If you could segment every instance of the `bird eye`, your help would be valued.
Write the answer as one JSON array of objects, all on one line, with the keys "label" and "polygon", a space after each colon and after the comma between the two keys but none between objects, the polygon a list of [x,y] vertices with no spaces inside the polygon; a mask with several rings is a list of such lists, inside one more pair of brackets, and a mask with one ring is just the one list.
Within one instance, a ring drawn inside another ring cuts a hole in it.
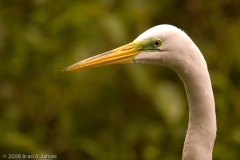
[{"label": "bird eye", "polygon": [[158,39],[154,41],[154,47],[159,47],[160,45],[161,47],[162,41]]}]

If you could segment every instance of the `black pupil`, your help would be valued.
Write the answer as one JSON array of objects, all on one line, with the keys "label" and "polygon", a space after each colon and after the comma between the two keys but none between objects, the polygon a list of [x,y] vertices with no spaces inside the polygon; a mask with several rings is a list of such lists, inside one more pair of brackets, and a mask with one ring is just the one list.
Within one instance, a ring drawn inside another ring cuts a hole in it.
[{"label": "black pupil", "polygon": [[155,45],[158,46],[159,44],[158,40],[157,42],[156,40]]}]

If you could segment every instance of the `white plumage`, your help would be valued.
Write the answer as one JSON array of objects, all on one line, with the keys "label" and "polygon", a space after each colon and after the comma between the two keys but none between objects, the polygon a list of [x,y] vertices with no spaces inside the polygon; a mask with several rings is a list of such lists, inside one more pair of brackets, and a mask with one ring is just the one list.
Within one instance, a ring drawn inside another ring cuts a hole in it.
[{"label": "white plumage", "polygon": [[215,105],[211,82],[205,59],[198,48],[185,32],[175,27],[170,25],[159,25],[148,30],[143,33],[131,43],[113,50],[79,62],[63,70],[68,71],[93,67],[118,63],[139,63],[161,65],[171,68],[179,75],[184,84],[187,95],[189,107],[189,119],[188,128],[184,144],[182,159],[187,160],[211,160],[215,137],[216,137],[216,124]]}]

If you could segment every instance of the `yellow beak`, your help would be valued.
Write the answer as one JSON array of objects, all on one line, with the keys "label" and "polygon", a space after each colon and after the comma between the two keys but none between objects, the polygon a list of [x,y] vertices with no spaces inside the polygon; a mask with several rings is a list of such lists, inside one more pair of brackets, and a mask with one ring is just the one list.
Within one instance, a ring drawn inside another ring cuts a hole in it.
[{"label": "yellow beak", "polygon": [[137,46],[136,42],[133,42],[128,44],[113,50],[97,55],[81,61],[74,64],[64,69],[63,71],[70,71],[83,69],[97,67],[111,64],[115,64],[119,63],[132,61],[134,57],[135,56],[142,51],[141,46],[140,48],[138,47]]}]

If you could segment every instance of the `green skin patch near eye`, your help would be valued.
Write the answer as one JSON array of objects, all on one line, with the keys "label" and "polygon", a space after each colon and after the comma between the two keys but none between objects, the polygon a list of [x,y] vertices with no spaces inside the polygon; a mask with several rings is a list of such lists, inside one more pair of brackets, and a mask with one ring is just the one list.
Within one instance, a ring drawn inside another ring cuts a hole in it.
[{"label": "green skin patch near eye", "polygon": [[149,38],[151,39],[147,39],[135,42],[135,43],[133,47],[136,47],[138,49],[151,52],[158,51],[162,51],[157,47],[161,46],[162,42],[162,39],[160,38]]}]

